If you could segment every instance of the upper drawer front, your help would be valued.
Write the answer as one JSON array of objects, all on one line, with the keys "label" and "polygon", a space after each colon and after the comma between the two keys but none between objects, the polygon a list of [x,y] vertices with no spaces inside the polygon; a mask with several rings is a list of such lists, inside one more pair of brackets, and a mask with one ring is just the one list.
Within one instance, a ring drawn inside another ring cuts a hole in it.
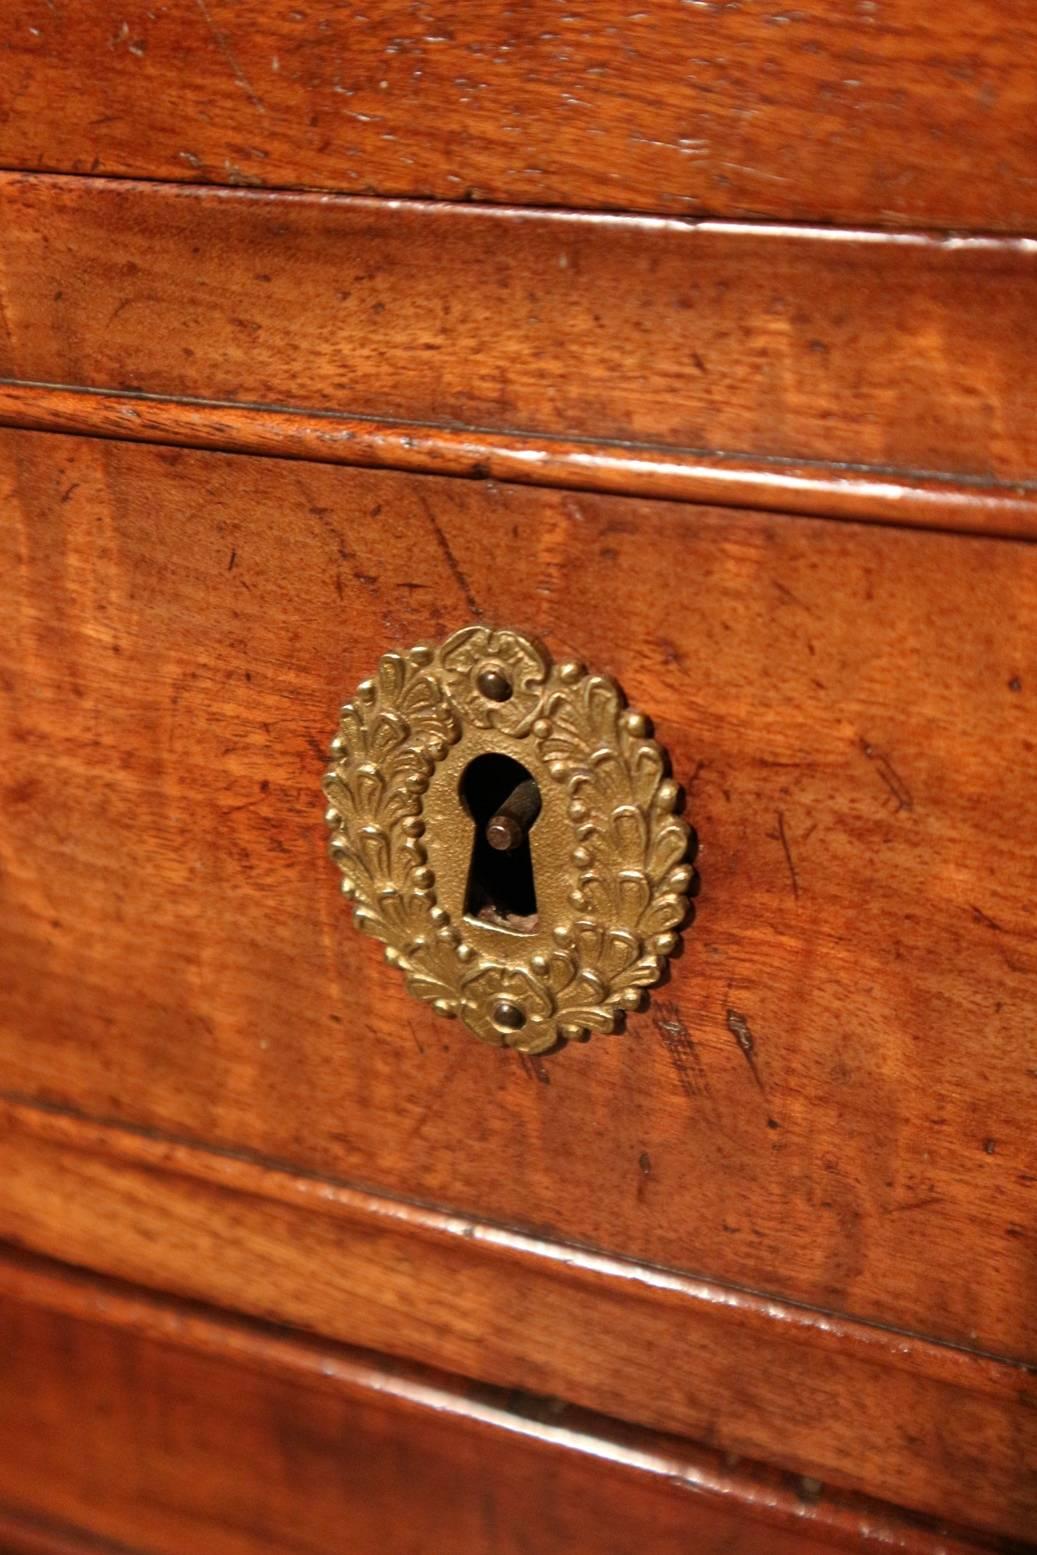
[{"label": "upper drawer front", "polygon": [[1037,346],[1037,243],[1021,239],[927,237],[426,205],[0,174],[0,417],[35,415],[37,424],[415,467],[827,513],[1037,533],[1037,437],[1030,389]]},{"label": "upper drawer front", "polygon": [[[1032,1194],[1034,959],[1030,898],[1037,805],[1033,771],[1037,554],[1018,543],[942,536],[9,432],[2,439],[4,589],[0,609],[5,707],[2,1089],[534,1228],[643,1259],[1010,1354],[1032,1346],[1035,1313],[1024,1271]],[[655,719],[701,840],[699,914],[670,980],[626,1031],[533,1063],[486,1049],[409,998],[375,945],[353,932],[324,851],[319,782],[338,705],[389,647],[435,638],[480,615],[542,635],[555,653],[610,672]],[[926,1244],[925,1259],[904,1257],[905,1235]]]},{"label": "upper drawer front", "polygon": [[505,7],[483,0],[405,7],[376,0],[359,8],[318,0],[294,8],[267,0],[181,0],[156,7],[147,0],[64,7],[42,0],[14,0],[6,7],[3,50],[10,90],[0,130],[0,165],[14,167],[494,201],[796,219],[1027,230],[1037,218],[1033,161],[1037,28],[1028,0],[952,0],[925,8],[912,0],[809,0],[782,11],[767,0],[665,0],[639,10],[613,0],[576,10],[558,0]]}]

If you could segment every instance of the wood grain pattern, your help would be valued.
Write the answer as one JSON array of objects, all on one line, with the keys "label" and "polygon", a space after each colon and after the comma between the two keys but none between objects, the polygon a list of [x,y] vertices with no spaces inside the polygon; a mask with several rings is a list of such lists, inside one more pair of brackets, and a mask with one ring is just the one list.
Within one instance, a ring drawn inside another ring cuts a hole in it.
[{"label": "wood grain pattern", "polygon": [[165,1138],[24,1105],[4,1108],[0,1150],[6,1191],[0,1206],[0,1235],[23,1246],[159,1288],[513,1387],[559,1397],[937,1515],[1025,1538],[1036,1529],[1034,1380],[1028,1368],[502,1229],[458,1214],[437,1212]]},{"label": "wood grain pattern", "polygon": [[0,426],[73,433],[178,446],[389,469],[662,498],[1000,536],[1037,537],[1037,486],[909,475],[825,464],[690,453],[676,449],[493,431],[467,430],[341,414],[271,409],[140,394],[0,382]]},{"label": "wood grain pattern", "polygon": [[88,1531],[57,1523],[52,1519],[29,1515],[0,1507],[0,1552],[4,1555],[144,1555],[144,1552],[132,1550],[124,1544],[117,1545]]},{"label": "wood grain pattern", "polygon": [[10,0],[1,47],[9,88],[0,130],[0,162],[8,166],[275,186],[299,184],[357,192],[818,220],[1028,230],[1037,218],[1035,159],[1037,27],[1029,0],[952,0],[927,8],[909,0],[810,0],[784,11],[769,0],[666,0],[640,11],[614,0],[575,10],[562,0],[501,7],[486,0],[404,6],[376,0],[360,9],[322,0],[292,9],[258,0],[95,1],[89,6],[54,6],[46,0]]},{"label": "wood grain pattern", "polygon": [[[80,1526],[161,1555],[203,1548],[207,1555],[302,1555],[306,1552],[413,1555],[448,1549],[452,1555],[626,1555],[650,1547],[654,1555],[682,1555],[691,1547],[705,1555],[820,1555],[823,1551],[880,1549],[907,1555],[958,1555],[1010,1547],[1001,1541],[967,1537],[863,1500],[583,1413],[556,1400],[508,1394],[324,1343],[166,1303],[55,1267],[6,1259],[0,1265],[0,1323],[10,1342],[0,1357],[0,1497],[20,1509],[26,1550],[81,1549],[68,1534],[56,1543],[31,1543],[41,1518]],[[66,1421],[77,1420],[77,1451],[67,1451]],[[0,1540],[19,1525],[0,1510]]]},{"label": "wood grain pattern", "polygon": [[[174,1133],[998,1353],[1032,1356],[1033,957],[1031,952],[1036,556],[1029,546],[451,481],[8,432],[2,440],[4,859],[0,1082],[5,1090]],[[552,648],[608,670],[656,719],[702,839],[700,916],[670,982],[621,1039],[596,1041],[536,1066],[504,1061],[413,1004],[348,922],[325,856],[316,786],[338,702],[391,643],[418,641],[481,613],[545,635]]]},{"label": "wood grain pattern", "polygon": [[[1037,1464],[1035,751],[1037,438],[1031,392],[1037,331],[1037,16],[1028,0],[814,0],[785,12],[765,0],[663,0],[648,11],[601,3],[274,5],[268,0],[11,0],[0,40],[0,428],[0,509],[0,1469],[0,1549],[12,1555],[427,1555],[606,1555],[1037,1552]],[[351,928],[324,851],[317,785],[338,702],[387,648],[443,634],[470,618],[515,625],[617,677],[671,750],[700,837],[697,918],[664,984],[621,1034],[534,1059],[486,1050],[415,1003]]]},{"label": "wood grain pattern", "polygon": [[531,435],[526,462],[535,464],[537,437],[589,438],[622,456],[628,442],[752,461],[828,461],[830,488],[848,475],[872,481],[950,475],[982,488],[1003,482],[1002,498],[1034,503],[1037,438],[1030,388],[1037,347],[1037,242],[1029,239],[938,238],[481,209],[75,180],[0,177],[0,378],[424,423],[426,447],[438,433]]}]

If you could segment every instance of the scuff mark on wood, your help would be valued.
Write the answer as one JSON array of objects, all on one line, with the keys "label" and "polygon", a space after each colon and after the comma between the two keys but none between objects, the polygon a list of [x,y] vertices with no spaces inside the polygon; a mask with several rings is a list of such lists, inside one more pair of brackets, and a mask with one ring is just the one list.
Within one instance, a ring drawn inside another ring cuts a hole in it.
[{"label": "scuff mark on wood", "polygon": [[690,795],[694,789],[701,772],[708,766],[708,762],[704,759],[700,758],[696,763],[694,768],[684,781],[683,786],[686,795]]},{"label": "scuff mark on wood", "polygon": [[687,669],[687,664],[684,654],[678,645],[669,638],[661,636],[656,640],[666,663],[674,665],[683,671]]}]

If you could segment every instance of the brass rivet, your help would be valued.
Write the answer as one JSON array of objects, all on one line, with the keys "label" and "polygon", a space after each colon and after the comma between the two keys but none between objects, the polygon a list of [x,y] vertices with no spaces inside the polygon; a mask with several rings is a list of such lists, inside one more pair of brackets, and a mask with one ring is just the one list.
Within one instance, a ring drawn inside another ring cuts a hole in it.
[{"label": "brass rivet", "polygon": [[480,671],[476,683],[477,687],[481,694],[489,700],[500,703],[504,702],[510,699],[513,693],[513,688],[505,675],[495,668],[487,667]]},{"label": "brass rivet", "polygon": [[492,1016],[494,1024],[499,1028],[510,1031],[516,1031],[522,1029],[526,1023],[526,1016],[523,1010],[517,1005],[509,1001],[501,1000],[494,1006]]}]

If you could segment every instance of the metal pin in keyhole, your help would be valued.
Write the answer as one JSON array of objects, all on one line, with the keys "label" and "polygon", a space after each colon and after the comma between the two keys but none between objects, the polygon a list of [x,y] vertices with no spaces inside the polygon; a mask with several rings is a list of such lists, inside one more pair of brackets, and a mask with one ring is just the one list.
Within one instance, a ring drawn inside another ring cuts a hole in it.
[{"label": "metal pin in keyhole", "polygon": [[520,846],[540,812],[541,806],[540,790],[534,778],[529,778],[518,783],[487,823],[485,830],[486,841],[498,852],[511,852]]}]

